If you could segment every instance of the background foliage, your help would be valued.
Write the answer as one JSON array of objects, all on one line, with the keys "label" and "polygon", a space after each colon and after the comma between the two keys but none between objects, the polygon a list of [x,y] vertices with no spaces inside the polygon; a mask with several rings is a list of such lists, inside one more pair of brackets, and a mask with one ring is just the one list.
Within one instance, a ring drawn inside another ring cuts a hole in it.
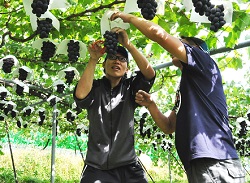
[{"label": "background foliage", "polygon": [[[57,125],[58,143],[68,138],[74,144],[73,148],[80,149],[84,152],[86,145],[86,139],[88,131],[88,122],[86,118],[86,111],[79,111],[74,105],[72,93],[78,78],[74,79],[72,83],[68,83],[63,93],[58,93],[53,83],[60,78],[65,82],[65,78],[61,78],[58,73],[70,67],[75,68],[81,75],[88,60],[88,54],[85,59],[80,58],[75,62],[69,62],[67,56],[62,54],[56,55],[47,62],[41,60],[41,51],[31,46],[33,42],[40,39],[36,31],[32,30],[30,19],[25,11],[22,0],[2,0],[0,6],[0,14],[1,18],[0,27],[0,59],[12,54],[19,60],[19,67],[25,66],[33,70],[32,79],[22,82],[29,87],[29,91],[20,96],[16,92],[14,88],[18,76],[13,74],[14,68],[11,73],[6,73],[0,70],[0,86],[4,86],[10,93],[4,102],[13,101],[16,105],[17,116],[13,118],[10,114],[0,123],[0,137],[5,137],[8,132],[21,138],[28,139],[29,143],[38,138],[42,146],[50,145],[51,130],[53,115],[53,107],[47,99],[53,95],[61,99],[57,103]],[[190,22],[190,12],[186,12],[182,5],[180,0],[165,0],[165,15],[158,15],[152,20],[160,25],[167,31],[174,35],[197,36],[205,40],[212,51],[222,47],[233,48],[242,41],[249,40],[250,16],[250,6],[248,0],[233,1],[233,11],[232,24],[225,24],[217,33],[210,31],[209,24]],[[224,84],[229,108],[230,122],[241,159],[249,158],[249,115],[250,103],[249,48],[244,48],[214,55],[221,70],[233,69],[233,71],[244,72],[241,82],[229,81],[225,80]],[[60,21],[60,32],[53,28],[48,38],[60,44],[65,39],[72,39],[81,41],[87,45],[93,41],[103,38],[100,32],[100,21],[104,13],[109,9],[118,9],[123,12],[125,0],[99,0],[95,1],[85,0],[68,0],[69,6],[65,11],[58,9],[51,9],[51,13]],[[158,129],[144,108],[140,108],[136,111],[135,118],[136,147],[138,154],[142,152],[149,155],[155,164],[159,163],[159,159],[168,164],[168,155],[171,151],[171,155],[175,160],[175,173],[181,175],[183,171],[179,162],[174,145],[174,137],[165,135]],[[172,108],[180,71],[170,66],[157,70],[156,81],[151,91],[162,111],[167,111]],[[171,61],[170,57],[160,46],[144,37],[135,27],[131,26],[127,31],[131,40],[148,58],[154,67]],[[40,118],[37,111],[44,107],[46,117],[44,123],[39,125]],[[239,135],[241,121],[247,121],[247,134]],[[34,111],[29,116],[24,116],[22,110],[28,106],[33,107]],[[104,74],[100,63],[96,70],[95,77],[99,78]],[[67,110],[72,110],[77,117],[73,120],[67,120]],[[131,74],[137,69],[134,63],[130,62]],[[20,116],[23,122],[19,128],[16,121],[20,121]],[[76,135],[77,128],[81,129],[81,136]],[[77,136],[80,144],[75,144]],[[144,121],[143,129],[139,126]],[[3,114],[3,105],[0,114]],[[141,16],[139,12],[134,14]]]}]

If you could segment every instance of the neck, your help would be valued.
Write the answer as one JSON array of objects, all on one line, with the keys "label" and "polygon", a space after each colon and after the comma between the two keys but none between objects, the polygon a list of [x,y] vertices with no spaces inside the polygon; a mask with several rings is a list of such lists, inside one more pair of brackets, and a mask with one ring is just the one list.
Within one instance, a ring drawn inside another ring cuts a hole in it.
[{"label": "neck", "polygon": [[106,76],[109,81],[110,81],[111,87],[112,88],[116,87],[120,82],[122,78],[123,77],[110,77]]}]

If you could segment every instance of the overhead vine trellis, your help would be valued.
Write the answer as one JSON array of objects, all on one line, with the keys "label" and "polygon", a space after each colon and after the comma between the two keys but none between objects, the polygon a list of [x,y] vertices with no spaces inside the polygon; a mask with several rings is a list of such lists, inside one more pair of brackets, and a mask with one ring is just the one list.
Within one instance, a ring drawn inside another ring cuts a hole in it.
[{"label": "overhead vine trellis", "polygon": [[[46,62],[41,59],[41,50],[34,48],[33,43],[39,39],[39,34],[31,25],[31,21],[30,17],[25,10],[22,0],[4,0],[0,6],[1,25],[0,32],[0,59],[8,55],[14,55],[19,62],[19,67],[13,68],[11,73],[4,73],[2,69],[0,71],[0,85],[6,88],[10,92],[4,101],[7,102],[11,101],[16,104],[17,116],[22,118],[23,123],[21,129],[27,128],[27,134],[31,129],[40,130],[47,133],[51,133],[51,126],[53,107],[49,99],[54,96],[57,100],[57,108],[60,112],[58,117],[60,129],[58,133],[75,133],[79,124],[84,124],[83,131],[87,132],[87,128],[86,111],[77,111],[71,94],[77,81],[76,77],[71,83],[66,83],[64,76],[59,77],[58,73],[68,68],[75,68],[81,74],[86,65],[88,58],[87,52],[85,58],[80,58],[75,62],[70,62],[66,54],[56,54]],[[179,0],[169,0],[165,2],[163,15],[157,15],[152,21],[156,22],[174,35],[184,35],[188,36],[201,35],[200,37],[205,39],[211,49],[215,51],[221,48],[230,49],[237,47],[242,33],[248,31],[250,26],[250,8],[248,0],[232,1],[233,9],[232,23],[224,25],[217,33],[210,31],[208,23],[199,23],[190,21],[190,13],[183,8],[183,1]],[[88,0],[70,0],[65,2],[68,6],[64,11],[61,9],[50,9],[51,14],[54,15],[60,24],[60,29],[52,28],[48,38],[59,44],[66,40],[77,40],[82,42],[87,45],[91,42],[99,39],[103,39],[100,30],[100,21],[107,10],[112,9],[117,9],[123,11],[127,1],[121,0],[94,1]],[[164,69],[157,69],[157,79],[152,92],[158,92],[162,99],[165,103],[161,110],[166,111],[171,106],[172,98],[175,89],[176,79],[180,73],[167,67],[172,64],[166,65],[170,59],[168,54],[158,45],[148,40],[132,26],[127,31],[132,41],[143,53],[147,55],[152,65],[158,68],[163,65]],[[250,103],[249,92],[242,91],[241,102],[237,100],[237,105],[243,105],[236,110],[229,111],[234,121],[239,117],[246,117],[245,115]],[[241,68],[244,62],[240,56],[232,56],[225,54],[219,59],[218,64],[223,68],[225,64],[236,69]],[[32,80],[18,81],[18,75],[13,74],[14,70],[22,66],[26,66],[32,70]],[[23,95],[17,95],[15,86],[18,82],[22,82],[28,88],[28,92],[24,92]],[[139,131],[139,127],[136,127],[138,138],[139,147],[143,151],[147,151],[143,146],[146,137],[141,137]],[[62,80],[65,87],[62,93],[57,92],[55,81]],[[42,124],[39,124],[39,111],[41,108],[45,109],[46,118]],[[23,116],[24,112],[23,109],[29,106],[34,108],[30,116]],[[152,130],[153,123],[151,117],[147,117],[148,124],[143,131]],[[96,77],[101,77],[103,73],[100,63],[96,70]],[[136,123],[138,124],[142,115],[140,109],[136,113]],[[151,135],[149,142],[157,141],[159,147],[162,142]],[[9,113],[6,118],[7,121],[20,120],[16,117],[12,118]],[[14,130],[18,129],[16,123],[10,123],[10,130]],[[73,115],[77,113],[76,117],[71,119],[66,115],[69,110]],[[132,62],[130,66],[132,71],[137,68]],[[141,16],[139,12],[135,12],[136,15]],[[163,91],[168,89],[169,95],[165,92]],[[244,139],[250,138],[248,134]],[[234,96],[229,100],[233,100]]]}]

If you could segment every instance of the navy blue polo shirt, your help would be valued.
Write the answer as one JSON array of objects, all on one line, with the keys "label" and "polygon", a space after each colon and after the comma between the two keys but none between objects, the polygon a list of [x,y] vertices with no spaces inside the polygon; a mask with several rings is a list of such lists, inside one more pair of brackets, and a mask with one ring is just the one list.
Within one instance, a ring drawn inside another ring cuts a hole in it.
[{"label": "navy blue polo shirt", "polygon": [[217,65],[213,59],[206,53],[196,47],[192,47],[186,44],[185,45],[187,52],[188,64],[182,63],[183,67],[180,85],[181,99],[181,105],[177,115],[176,128],[176,147],[180,158],[185,168],[188,169],[190,165],[190,160],[198,158],[211,158],[223,160],[224,159],[233,159],[238,157],[233,141],[231,130],[230,131],[226,100],[223,88],[221,75]]}]

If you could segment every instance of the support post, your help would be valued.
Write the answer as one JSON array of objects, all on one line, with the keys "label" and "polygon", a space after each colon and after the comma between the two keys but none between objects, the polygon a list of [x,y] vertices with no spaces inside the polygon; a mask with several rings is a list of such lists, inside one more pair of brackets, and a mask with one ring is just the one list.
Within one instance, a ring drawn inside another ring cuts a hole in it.
[{"label": "support post", "polygon": [[56,113],[57,105],[56,103],[53,107],[53,112],[52,127],[52,140],[51,155],[51,183],[54,183],[55,181],[55,156],[56,140],[56,130],[57,126],[56,121],[57,115]]}]

